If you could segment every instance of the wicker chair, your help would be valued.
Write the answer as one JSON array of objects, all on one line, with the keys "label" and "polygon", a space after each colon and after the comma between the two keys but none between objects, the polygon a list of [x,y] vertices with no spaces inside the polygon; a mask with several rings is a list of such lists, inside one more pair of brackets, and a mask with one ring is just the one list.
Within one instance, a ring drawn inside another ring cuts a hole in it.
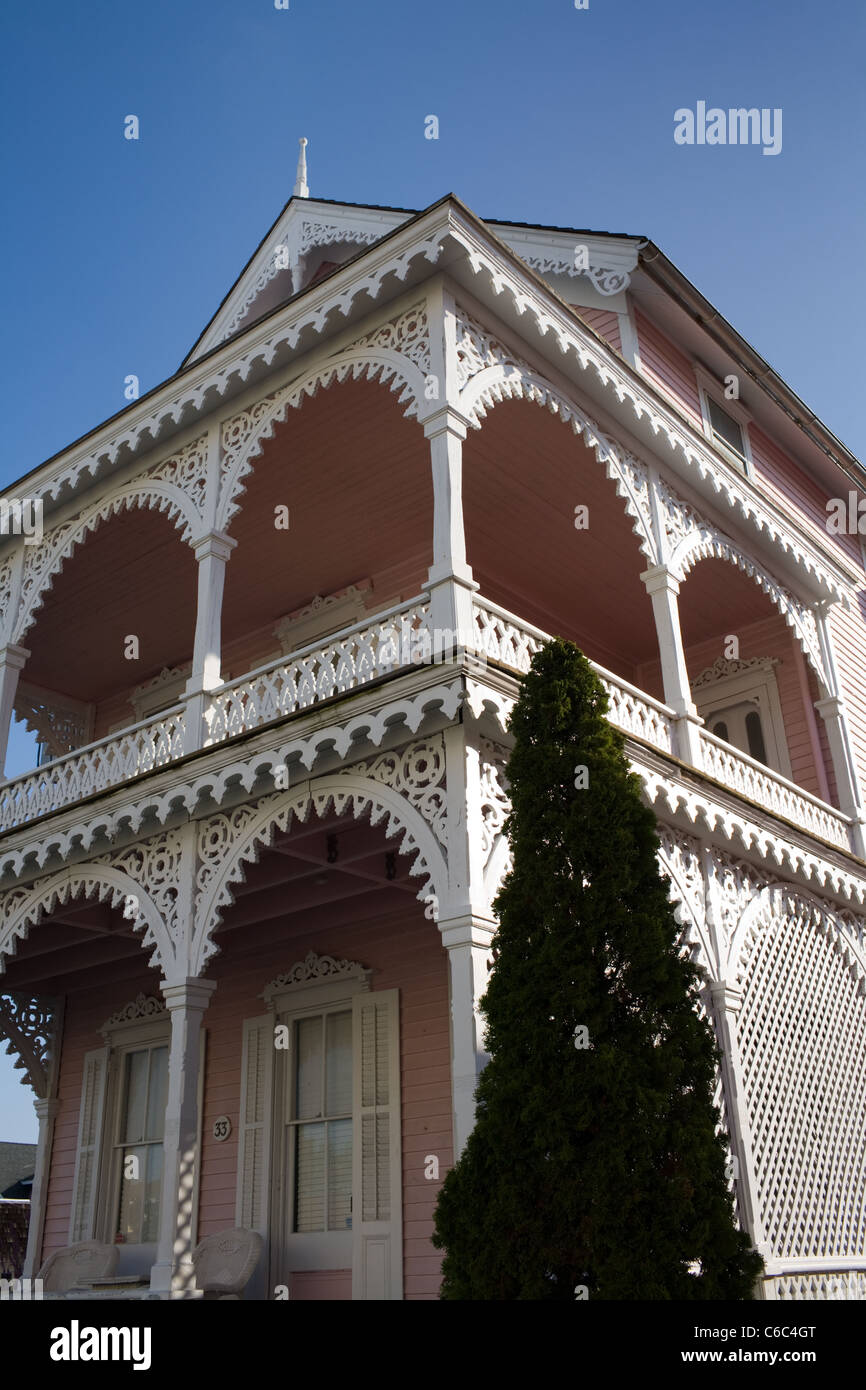
[{"label": "wicker chair", "polygon": [[93,1278],[106,1278],[115,1273],[119,1257],[117,1246],[91,1240],[76,1244],[54,1252],[43,1264],[37,1277],[42,1280],[44,1292],[63,1293],[76,1287],[87,1286]]},{"label": "wicker chair", "polygon": [[240,1299],[257,1265],[263,1246],[262,1238],[257,1232],[242,1228],[236,1228],[208,1236],[198,1244],[192,1256],[197,1288],[204,1293],[205,1298]]}]

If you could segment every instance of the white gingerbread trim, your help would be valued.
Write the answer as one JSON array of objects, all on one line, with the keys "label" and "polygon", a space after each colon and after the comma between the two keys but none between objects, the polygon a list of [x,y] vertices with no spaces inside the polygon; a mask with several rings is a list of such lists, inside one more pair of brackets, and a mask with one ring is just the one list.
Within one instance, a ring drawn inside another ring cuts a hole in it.
[{"label": "white gingerbread trim", "polygon": [[153,995],[146,996],[142,991],[135,998],[109,1017],[97,1031],[104,1036],[146,1023],[168,1021],[169,1013],[163,1000]]},{"label": "white gingerbread trim", "polygon": [[277,976],[268,983],[261,995],[268,1007],[277,1010],[282,1003],[284,996],[290,996],[296,991],[307,993],[311,990],[335,985],[339,988],[346,988],[368,990],[372,971],[355,961],[340,959],[310,950],[305,958]]},{"label": "white gingerbread trim", "polygon": [[195,938],[192,944],[190,974],[201,974],[210,958],[220,950],[213,936],[222,919],[223,910],[233,902],[232,886],[245,880],[246,863],[256,862],[261,848],[270,844],[276,831],[287,832],[294,817],[304,824],[313,814],[322,819],[332,812],[339,816],[351,812],[356,820],[369,816],[371,825],[383,824],[387,840],[400,835],[395,851],[413,859],[409,874],[423,879],[417,897],[422,900],[431,893],[441,898],[447,887],[447,860],[429,825],[401,793],[379,781],[348,771],[313,780],[292,796],[282,792],[200,823],[199,834]]},{"label": "white gingerbread trim", "polygon": [[203,529],[207,462],[207,436],[203,435],[184,449],[94,502],[75,517],[62,523],[47,533],[42,544],[35,547],[24,547],[24,564],[20,596],[16,614],[7,615],[9,640],[17,643],[34,623],[36,611],[65,563],[90,532],[119,512],[143,508],[165,513],[187,543],[193,541]]},{"label": "white gingerbread trim", "polygon": [[398,394],[398,404],[405,405],[404,415],[416,419],[425,408],[425,380],[430,371],[430,341],[426,303],[421,301],[332,355],[307,368],[303,375],[222,422],[220,433],[222,480],[216,526],[225,532],[239,509],[238,497],[245,489],[244,480],[251,470],[253,458],[261,454],[265,440],[273,437],[276,425],[285,422],[289,409],[299,409],[306,398],[350,378],[381,382]]},{"label": "white gingerbread trim", "polygon": [[28,938],[31,928],[52,912],[83,895],[99,902],[109,902],[113,908],[124,904],[134,930],[143,932],[142,946],[153,949],[148,963],[167,976],[175,953],[168,931],[152,898],[146,889],[126,873],[104,862],[96,861],[61,870],[45,879],[39,880],[26,890],[16,890],[0,898],[0,911],[4,919],[0,928],[0,974],[6,973],[5,956],[15,954],[18,941]]},{"label": "white gingerbread trim", "polygon": [[507,348],[493,332],[482,325],[463,308],[456,309],[456,355],[459,411],[478,430],[488,411],[504,400],[520,398],[547,409],[565,423],[593,450],[624,503],[642,551],[654,566],[658,562],[649,491],[649,473],[644,464],[602,432],[599,426],[568,396],[525,360]]},{"label": "white gingerbread trim", "polygon": [[[464,691],[461,677],[448,682],[424,686],[382,706],[377,689],[358,697],[369,703],[350,719],[323,724],[317,708],[301,711],[292,723],[298,730],[286,738],[286,727],[277,727],[259,736],[251,747],[235,748],[232,740],[214,745],[209,755],[192,765],[203,770],[180,781],[172,764],[130,792],[119,783],[105,788],[105,803],[91,811],[73,806],[57,812],[49,828],[29,829],[26,823],[5,835],[0,857],[0,873],[15,877],[27,873],[30,862],[41,868],[55,854],[66,859],[78,852],[86,852],[103,836],[112,841],[130,831],[136,835],[146,819],[163,826],[182,807],[192,817],[203,798],[221,804],[242,789],[248,793],[259,779],[282,780],[286,767],[312,770],[319,756],[344,758],[362,742],[378,747],[398,729],[415,735],[429,714],[451,721],[456,717]],[[0,789],[0,807],[5,789],[9,793],[12,812],[21,782],[14,781]]]},{"label": "white gingerbread trim", "polygon": [[58,1055],[63,1012],[62,1002],[15,992],[0,994],[0,1040],[6,1040],[6,1054],[15,1057],[14,1068],[22,1070],[21,1084],[30,1085],[38,1099],[48,1099],[51,1092]]}]

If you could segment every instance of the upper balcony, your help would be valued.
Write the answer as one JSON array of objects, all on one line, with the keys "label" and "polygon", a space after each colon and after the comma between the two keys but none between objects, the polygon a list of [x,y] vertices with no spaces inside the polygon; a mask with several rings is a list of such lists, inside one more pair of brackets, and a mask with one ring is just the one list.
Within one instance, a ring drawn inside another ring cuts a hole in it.
[{"label": "upper balcony", "polygon": [[[38,733],[51,759],[0,784],[0,834],[10,832],[187,757],[381,682],[383,704],[395,698],[394,685],[441,649],[445,591],[469,592],[458,567],[443,576],[439,549],[454,515],[454,490],[443,483],[442,451],[459,446],[459,434],[429,435],[398,411],[392,394],[378,382],[348,379],[297,401],[298,408],[264,421],[221,526],[193,543],[157,488],[98,499],[47,534],[26,560],[23,590],[32,619],[22,634],[17,710]],[[839,714],[823,681],[820,623],[804,603],[662,483],[669,551],[679,545],[679,567],[658,564],[649,532],[651,509],[637,473],[600,465],[592,438],[537,401],[501,400],[462,444],[462,520],[475,587],[460,643],[507,676],[522,675],[546,633],[569,637],[592,659],[610,697],[610,717],[634,742],[678,762],[837,849],[860,853],[859,826],[837,791]],[[248,428],[254,409],[221,430]],[[172,463],[190,468],[194,443]]]}]

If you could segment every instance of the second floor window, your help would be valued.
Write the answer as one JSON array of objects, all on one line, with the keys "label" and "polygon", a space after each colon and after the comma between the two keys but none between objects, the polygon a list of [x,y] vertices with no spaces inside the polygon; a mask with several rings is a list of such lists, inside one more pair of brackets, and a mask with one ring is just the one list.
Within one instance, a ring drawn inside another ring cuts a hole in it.
[{"label": "second floor window", "polygon": [[768,759],[761,717],[756,705],[750,702],[744,702],[727,708],[716,710],[708,722],[712,733],[730,743],[756,760],[766,764]]}]

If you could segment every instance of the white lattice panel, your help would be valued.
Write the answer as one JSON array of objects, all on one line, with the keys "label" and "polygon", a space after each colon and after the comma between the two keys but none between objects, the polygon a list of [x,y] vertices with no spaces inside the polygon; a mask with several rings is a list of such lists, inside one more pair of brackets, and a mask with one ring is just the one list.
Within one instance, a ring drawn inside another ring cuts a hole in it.
[{"label": "white lattice panel", "polygon": [[764,1281],[765,1297],[777,1300],[866,1301],[866,1274],[862,1271],[843,1271],[833,1273],[811,1272],[780,1276]]},{"label": "white lattice panel", "polygon": [[737,1027],[752,1138],[758,1199],[766,1235],[775,1258],[837,1258],[863,1255],[866,1248],[866,1000],[843,935],[835,931],[828,914],[789,896],[767,907],[740,952],[738,982],[745,993]]}]

